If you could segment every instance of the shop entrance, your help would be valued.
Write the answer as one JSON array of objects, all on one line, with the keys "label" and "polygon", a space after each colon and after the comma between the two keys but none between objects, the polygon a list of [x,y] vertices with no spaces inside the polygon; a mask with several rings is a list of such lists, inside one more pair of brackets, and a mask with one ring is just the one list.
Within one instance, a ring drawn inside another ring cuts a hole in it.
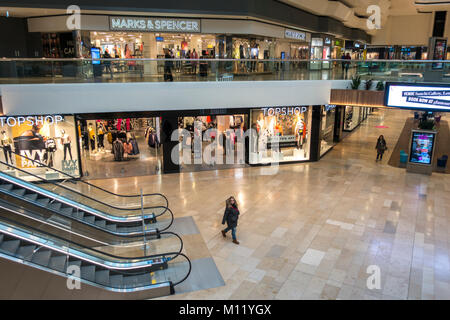
[{"label": "shop entrance", "polygon": [[[184,117],[178,117],[178,125],[179,129],[184,129],[185,135],[180,135],[180,172],[186,172],[221,169],[240,168],[245,167],[245,156],[246,152],[245,145],[245,139],[238,139],[243,136],[247,129],[248,115],[244,114],[231,115]],[[216,143],[218,147],[213,147]],[[211,162],[209,160],[211,155]]]},{"label": "shop entrance", "polygon": [[128,118],[108,119],[78,120],[78,127],[80,138],[80,151],[83,177],[87,179],[97,179],[162,174],[163,156],[160,135],[161,119],[158,117],[150,118]]}]

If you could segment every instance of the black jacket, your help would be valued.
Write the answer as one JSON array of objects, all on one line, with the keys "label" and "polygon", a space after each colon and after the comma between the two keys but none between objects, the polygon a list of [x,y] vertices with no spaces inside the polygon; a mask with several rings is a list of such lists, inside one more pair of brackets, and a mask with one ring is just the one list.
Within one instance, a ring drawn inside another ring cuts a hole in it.
[{"label": "black jacket", "polygon": [[226,208],[223,218],[222,223],[223,224],[227,223],[227,226],[233,228],[233,227],[237,227],[237,224],[239,216],[239,210],[236,208]]}]

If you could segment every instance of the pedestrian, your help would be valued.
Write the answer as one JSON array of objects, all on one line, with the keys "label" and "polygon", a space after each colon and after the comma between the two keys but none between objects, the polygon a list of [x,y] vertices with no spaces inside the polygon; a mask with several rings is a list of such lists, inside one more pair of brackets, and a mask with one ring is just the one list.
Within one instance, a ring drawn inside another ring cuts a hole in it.
[{"label": "pedestrian", "polygon": [[197,67],[198,61],[197,59],[199,58],[197,53],[194,48],[193,50],[190,57],[193,61],[192,60],[193,73],[196,74],[197,72]]},{"label": "pedestrian", "polygon": [[387,145],[383,135],[380,135],[377,141],[376,147],[375,147],[377,151],[377,157],[376,161],[380,160],[381,162],[384,153],[387,149]]},{"label": "pedestrian", "polygon": [[[112,80],[113,78],[113,72],[111,66],[111,61],[107,60],[105,60],[104,63],[105,67],[105,71],[109,71],[111,78]],[[104,59],[112,59],[112,56],[110,54],[108,49],[105,49],[105,52],[103,56]]]},{"label": "pedestrian", "polygon": [[341,60],[342,70],[343,75],[345,78],[345,71],[346,61],[343,60],[346,60],[346,56],[344,52],[343,51],[341,58],[342,62]]},{"label": "pedestrian", "polygon": [[345,63],[345,78],[348,78],[348,71],[351,64],[350,59],[351,61],[351,58],[350,53],[347,53],[345,58],[347,61]]},{"label": "pedestrian", "polygon": [[226,200],[226,207],[223,218],[222,223],[223,224],[227,223],[227,228],[221,231],[222,234],[224,238],[226,237],[226,233],[231,230],[232,232],[232,237],[233,241],[232,242],[236,244],[240,244],[239,243],[236,238],[236,230],[239,216],[239,212],[238,205],[234,197],[231,197]]},{"label": "pedestrian", "polygon": [[164,63],[164,81],[173,81],[173,77],[172,72],[173,62],[171,59],[173,58],[168,48],[164,48],[165,58],[166,59]]}]

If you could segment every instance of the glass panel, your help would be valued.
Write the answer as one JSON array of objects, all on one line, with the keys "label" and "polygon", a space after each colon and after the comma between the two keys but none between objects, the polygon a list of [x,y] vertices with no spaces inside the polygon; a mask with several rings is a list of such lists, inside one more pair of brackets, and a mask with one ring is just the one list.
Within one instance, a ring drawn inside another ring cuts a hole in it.
[{"label": "glass panel", "polygon": [[336,112],[336,107],[331,105],[322,107],[322,114],[321,137],[321,145],[320,154],[321,156],[335,145],[334,140],[334,132]]}]

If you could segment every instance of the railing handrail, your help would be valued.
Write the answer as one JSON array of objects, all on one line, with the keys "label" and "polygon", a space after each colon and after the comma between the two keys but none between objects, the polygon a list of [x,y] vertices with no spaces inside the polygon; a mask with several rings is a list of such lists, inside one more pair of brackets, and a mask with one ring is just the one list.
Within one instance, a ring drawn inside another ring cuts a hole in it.
[{"label": "railing handrail", "polygon": [[387,59],[291,59],[280,59],[276,58],[266,59],[244,59],[222,58],[200,58],[196,59],[184,58],[173,58],[169,59],[161,58],[100,58],[96,59],[90,58],[0,58],[0,62],[21,62],[19,61],[27,62],[68,62],[72,61],[75,62],[110,61],[114,61],[118,62],[123,61],[186,61],[194,61],[203,62],[207,61],[216,62],[253,62],[257,61],[264,62],[320,62],[381,62],[416,63],[450,63],[450,60],[421,60],[399,59],[395,59],[391,60]]},{"label": "railing handrail", "polygon": [[[62,174],[87,185],[91,187],[95,188],[107,193],[118,197],[131,198],[141,197],[141,195],[125,195],[116,194],[112,192],[90,183],[82,180],[77,177],[73,176],[69,174],[59,170],[52,167],[50,167],[36,160],[34,160],[23,155],[19,154],[14,151],[9,151],[8,149],[8,152],[10,152],[18,156],[33,162],[34,163],[38,164],[40,166],[45,167]],[[149,194],[144,194],[142,195],[143,197],[150,196],[161,196],[166,202],[166,207],[168,207],[168,200],[166,196],[160,193],[153,193]],[[51,182],[51,181],[44,178],[38,177],[46,181]],[[13,164],[12,166],[19,170],[21,170],[15,166]],[[144,209],[154,208],[152,207],[146,207]],[[0,146],[3,150],[4,150],[4,146]],[[120,210],[122,208],[116,208]],[[136,210],[134,209],[129,209],[132,210]]]}]

